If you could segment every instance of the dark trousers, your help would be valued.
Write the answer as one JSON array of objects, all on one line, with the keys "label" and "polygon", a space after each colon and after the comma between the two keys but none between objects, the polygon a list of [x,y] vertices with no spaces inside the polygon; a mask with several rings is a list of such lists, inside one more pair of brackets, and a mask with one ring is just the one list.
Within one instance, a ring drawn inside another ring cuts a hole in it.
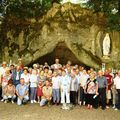
[{"label": "dark trousers", "polygon": [[98,89],[99,97],[99,103],[101,103],[102,109],[105,109],[106,107],[106,88],[100,88]]},{"label": "dark trousers", "polygon": [[86,103],[92,105],[94,104],[94,98],[92,97],[96,94],[86,94]]},{"label": "dark trousers", "polygon": [[85,95],[83,87],[80,87],[80,100],[81,102],[85,101]]},{"label": "dark trousers", "polygon": [[118,100],[117,101],[116,108],[120,109],[120,89],[117,89],[118,95],[117,93]]},{"label": "dark trousers", "polygon": [[77,96],[77,92],[75,91],[70,91],[70,102],[75,105],[76,104]]}]

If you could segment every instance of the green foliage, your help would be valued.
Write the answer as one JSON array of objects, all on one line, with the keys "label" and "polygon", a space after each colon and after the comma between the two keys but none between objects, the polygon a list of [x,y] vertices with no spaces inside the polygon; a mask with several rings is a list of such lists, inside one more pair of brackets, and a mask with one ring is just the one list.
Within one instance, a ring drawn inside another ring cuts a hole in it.
[{"label": "green foliage", "polygon": [[14,16],[22,18],[25,18],[38,17],[45,13],[52,5],[52,0],[7,0],[2,7],[1,11],[2,9],[3,11],[3,7],[4,7],[4,11],[3,12],[6,14],[4,15],[10,16]]},{"label": "green foliage", "polygon": [[[88,6],[89,8],[94,10],[95,13],[100,12],[104,12],[105,15],[107,19],[107,23],[106,23],[108,28],[112,30],[115,30],[120,31],[120,0],[89,0],[87,4],[87,8]],[[115,13],[112,12],[112,11],[114,9],[119,11]]]}]

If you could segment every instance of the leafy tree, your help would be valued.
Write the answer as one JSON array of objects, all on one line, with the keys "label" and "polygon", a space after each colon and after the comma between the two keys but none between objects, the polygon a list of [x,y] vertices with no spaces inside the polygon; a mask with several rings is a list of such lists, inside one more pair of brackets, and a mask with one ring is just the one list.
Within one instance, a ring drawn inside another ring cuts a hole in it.
[{"label": "leafy tree", "polygon": [[107,27],[110,29],[120,31],[120,0],[90,0],[87,2],[87,6],[92,9],[93,9],[95,13],[98,12],[103,12],[105,15],[107,19]]},{"label": "leafy tree", "polygon": [[22,18],[28,18],[41,16],[43,14],[51,7],[53,2],[59,2],[59,0],[6,0],[2,1],[2,2],[0,6],[1,9],[0,10],[3,15],[12,16],[16,16]]}]

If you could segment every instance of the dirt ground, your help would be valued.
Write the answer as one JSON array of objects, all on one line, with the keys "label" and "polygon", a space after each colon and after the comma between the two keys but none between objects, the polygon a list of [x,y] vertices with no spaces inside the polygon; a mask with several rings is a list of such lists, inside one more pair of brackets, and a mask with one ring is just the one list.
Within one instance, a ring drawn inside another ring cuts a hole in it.
[{"label": "dirt ground", "polygon": [[55,105],[50,107],[46,106],[44,107],[40,107],[39,104],[29,104],[22,106],[18,106],[15,104],[7,103],[7,104],[0,102],[0,120],[120,120],[120,111],[114,111],[111,107],[110,109],[102,110],[100,108],[96,110],[96,109],[89,110],[85,107],[76,106],[73,110],[68,111],[64,110],[61,109],[61,106],[55,106]]}]

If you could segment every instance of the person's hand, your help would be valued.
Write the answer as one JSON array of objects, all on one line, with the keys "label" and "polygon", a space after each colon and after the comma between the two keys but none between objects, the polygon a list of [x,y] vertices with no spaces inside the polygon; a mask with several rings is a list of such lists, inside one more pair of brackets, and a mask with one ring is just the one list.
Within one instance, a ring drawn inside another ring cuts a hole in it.
[{"label": "person's hand", "polygon": [[96,96],[97,95],[100,93],[96,92]]},{"label": "person's hand", "polygon": [[22,100],[24,98],[21,96],[19,96],[19,99]]}]

